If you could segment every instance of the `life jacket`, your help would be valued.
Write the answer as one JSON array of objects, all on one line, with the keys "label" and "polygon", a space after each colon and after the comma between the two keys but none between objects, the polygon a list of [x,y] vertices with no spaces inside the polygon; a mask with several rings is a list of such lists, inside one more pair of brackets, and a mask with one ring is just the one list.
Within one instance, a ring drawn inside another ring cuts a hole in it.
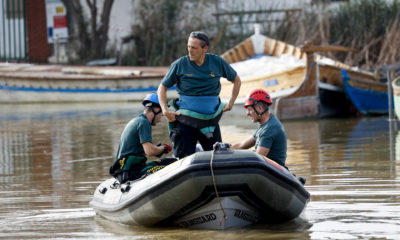
[{"label": "life jacket", "polygon": [[[181,114],[176,116],[176,120],[181,123],[185,125],[193,127],[198,129],[208,138],[212,138],[215,127],[218,123],[223,113],[223,109],[225,105],[224,103],[220,102],[215,112],[211,114],[203,114],[192,110],[186,109],[181,109],[176,103],[179,99],[174,99],[170,101],[170,105],[174,108],[176,112]],[[170,132],[174,127],[174,122],[168,122]]]}]

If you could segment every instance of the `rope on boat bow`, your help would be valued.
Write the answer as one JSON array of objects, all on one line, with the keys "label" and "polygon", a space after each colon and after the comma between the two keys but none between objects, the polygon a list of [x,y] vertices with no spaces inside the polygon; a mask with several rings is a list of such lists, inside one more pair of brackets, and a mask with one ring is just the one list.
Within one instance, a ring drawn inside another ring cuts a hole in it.
[{"label": "rope on boat bow", "polygon": [[215,177],[213,169],[213,163],[215,151],[220,148],[220,144],[223,144],[218,142],[214,144],[212,153],[210,161],[210,167],[213,184],[216,195],[217,198],[221,209],[223,213],[223,215],[220,221],[219,225],[222,225],[222,221],[227,219],[228,218],[223,206],[220,198],[219,195],[216,184]]}]

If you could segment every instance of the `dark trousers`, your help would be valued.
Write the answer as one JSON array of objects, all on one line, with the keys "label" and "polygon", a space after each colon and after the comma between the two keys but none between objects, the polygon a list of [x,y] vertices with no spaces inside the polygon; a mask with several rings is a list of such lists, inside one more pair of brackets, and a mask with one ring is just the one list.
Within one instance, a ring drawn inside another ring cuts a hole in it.
[{"label": "dark trousers", "polygon": [[217,142],[222,142],[221,134],[219,125],[217,124],[211,138],[207,138],[204,134],[200,132],[200,130],[181,123],[176,120],[174,128],[170,131],[170,139],[173,146],[173,152],[174,156],[178,158],[182,158],[190,155],[196,152],[196,145],[198,141],[201,145],[204,151],[208,151],[213,149],[213,145]]},{"label": "dark trousers", "polygon": [[[124,157],[122,161],[117,159],[110,168],[110,174],[118,180],[120,184],[122,184],[128,181],[134,181],[132,180],[142,179],[147,176],[154,173],[177,160],[176,158],[169,157],[148,162],[133,162],[135,158],[133,155],[129,157]],[[123,166],[121,166],[121,162],[124,162]],[[147,159],[141,158],[145,161]],[[124,166],[129,166],[125,168]]]}]

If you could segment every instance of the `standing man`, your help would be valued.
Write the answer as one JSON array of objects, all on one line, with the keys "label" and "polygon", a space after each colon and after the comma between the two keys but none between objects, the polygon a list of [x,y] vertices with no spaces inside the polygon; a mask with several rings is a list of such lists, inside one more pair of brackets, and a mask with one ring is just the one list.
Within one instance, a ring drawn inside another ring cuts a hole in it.
[{"label": "standing man", "polygon": [[[218,121],[223,112],[231,110],[240,90],[241,82],[239,77],[233,68],[223,59],[219,56],[207,53],[209,45],[209,37],[203,32],[192,32],[188,39],[188,55],[180,58],[173,62],[158,89],[158,93],[162,112],[169,122],[171,131],[170,136],[173,147],[173,152],[176,157],[181,158],[193,154],[196,150],[196,143],[199,141],[204,150],[212,150],[214,142],[222,142]],[[228,104],[225,105],[220,102],[219,95],[221,88],[220,81],[220,77],[224,77],[233,83],[232,94]],[[177,111],[169,111],[167,104],[167,89],[175,85],[176,86],[179,97],[175,102],[174,106]]]},{"label": "standing man", "polygon": [[174,161],[174,159],[170,158],[147,162],[147,156],[154,156],[161,157],[162,154],[170,152],[171,148],[168,144],[158,145],[157,146],[152,143],[152,126],[154,126],[160,122],[163,115],[162,113],[157,94],[151,93],[145,97],[142,103],[145,108],[143,113],[131,120],[125,127],[122,133],[115,161],[110,170],[110,174],[116,178],[121,184],[127,181],[135,180],[150,173],[148,170],[155,166],[159,166],[157,170],[166,165]]},{"label": "standing man", "polygon": [[280,121],[271,113],[269,113],[269,107],[272,103],[272,102],[268,93],[261,89],[253,89],[246,99],[244,107],[247,109],[247,116],[249,116],[254,123],[258,123],[259,127],[252,136],[237,144],[235,144],[230,148],[235,149],[248,149],[254,146],[257,153],[261,155],[265,156],[283,166],[285,166],[287,146],[286,135],[284,128]]}]

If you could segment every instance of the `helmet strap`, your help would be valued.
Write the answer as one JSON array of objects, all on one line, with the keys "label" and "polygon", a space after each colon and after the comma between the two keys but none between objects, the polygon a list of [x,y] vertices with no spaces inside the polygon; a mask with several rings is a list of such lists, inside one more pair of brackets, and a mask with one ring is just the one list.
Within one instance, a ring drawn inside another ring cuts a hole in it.
[{"label": "helmet strap", "polygon": [[162,111],[160,108],[160,111],[156,112],[155,111],[153,107],[154,106],[150,106],[151,111],[152,109],[153,114],[153,118],[151,122],[151,125],[154,126],[155,120],[157,115],[163,112]]},{"label": "helmet strap", "polygon": [[258,103],[257,101],[254,105],[253,103],[253,106],[252,106],[257,115],[257,121],[260,122],[263,114],[266,113],[269,109],[268,107],[265,109],[264,110],[262,113],[260,113],[257,111],[256,106]]}]

